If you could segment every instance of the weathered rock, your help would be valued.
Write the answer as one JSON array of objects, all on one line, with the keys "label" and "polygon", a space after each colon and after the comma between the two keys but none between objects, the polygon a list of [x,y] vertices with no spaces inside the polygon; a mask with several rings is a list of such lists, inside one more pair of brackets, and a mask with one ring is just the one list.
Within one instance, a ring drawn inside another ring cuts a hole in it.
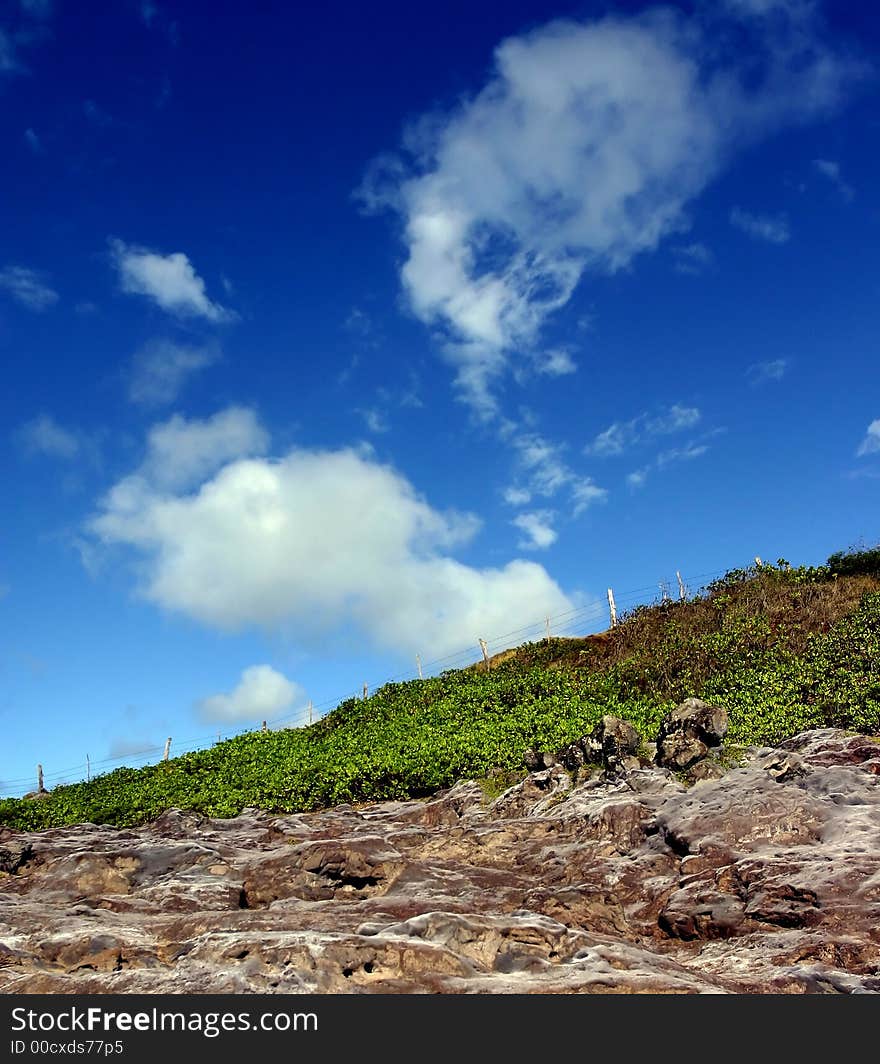
[{"label": "weathered rock", "polygon": [[[540,767],[491,803],[476,782],[463,782],[424,801],[392,801],[281,817],[250,810],[230,820],[212,820],[173,810],[144,828],[119,830],[89,824],[37,833],[0,832],[0,993],[608,993],[835,993],[880,992],[880,778],[875,771],[877,742],[824,728],[794,738],[780,748],[745,751],[742,766],[688,787],[663,767],[629,767],[625,776],[569,773],[564,762]],[[626,733],[609,757],[629,757]]]},{"label": "weathered rock", "polygon": [[637,730],[629,723],[612,715],[604,715],[589,737],[588,748],[596,760],[601,760],[605,772],[608,777],[619,777],[625,775],[628,769],[638,766],[637,753],[641,744],[641,737]]},{"label": "weathered rock", "polygon": [[728,717],[725,708],[711,706],[697,698],[689,698],[670,712],[661,724],[657,740],[656,760],[658,764],[676,770],[686,770],[707,755],[709,748],[720,744],[728,729]]}]

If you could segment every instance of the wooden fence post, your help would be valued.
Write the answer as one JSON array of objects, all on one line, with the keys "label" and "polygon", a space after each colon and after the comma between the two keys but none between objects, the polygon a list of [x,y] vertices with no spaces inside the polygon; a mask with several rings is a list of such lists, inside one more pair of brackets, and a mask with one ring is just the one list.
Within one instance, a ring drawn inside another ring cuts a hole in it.
[{"label": "wooden fence post", "polygon": [[686,588],[683,581],[680,571],[676,571],[676,575],[678,584],[679,592],[679,601],[685,601],[686,597]]},{"label": "wooden fence post", "polygon": [[479,644],[481,649],[486,670],[488,671],[490,668],[489,657],[486,643],[484,639],[479,638]]},{"label": "wooden fence post", "polygon": [[366,682],[363,685],[363,699],[367,701],[368,695],[368,686]]},{"label": "wooden fence post", "polygon": [[422,666],[421,662],[420,655],[416,654],[416,660],[418,675],[420,680],[423,679]]},{"label": "wooden fence post", "polygon": [[86,756],[87,758],[87,781],[90,781],[90,758],[88,752]]},{"label": "wooden fence post", "polygon": [[609,606],[611,627],[615,627],[617,624],[617,615],[615,602],[612,588],[608,588],[607,593]]},{"label": "wooden fence post", "polygon": [[164,752],[163,757],[163,761],[166,762],[169,760],[170,749],[172,741],[172,737],[168,737],[165,744]]},{"label": "wooden fence post", "polygon": [[313,705],[311,700],[309,700],[308,707],[308,722],[310,726],[313,721]]},{"label": "wooden fence post", "polygon": [[45,793],[44,780],[44,776],[42,764],[38,764],[37,766],[38,784],[38,788],[37,786],[38,793]]},{"label": "wooden fence post", "polygon": [[546,617],[546,641],[549,645],[551,638],[550,616]]}]

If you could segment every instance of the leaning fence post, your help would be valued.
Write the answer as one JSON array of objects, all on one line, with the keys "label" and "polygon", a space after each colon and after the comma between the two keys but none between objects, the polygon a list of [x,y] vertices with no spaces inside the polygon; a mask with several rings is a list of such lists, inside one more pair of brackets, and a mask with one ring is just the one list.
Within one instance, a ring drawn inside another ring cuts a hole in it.
[{"label": "leaning fence post", "polygon": [[171,737],[168,737],[165,744],[164,752],[163,757],[163,761],[167,762],[169,760],[169,756],[172,739]]},{"label": "leaning fence post", "polygon": [[479,638],[479,644],[481,649],[486,670],[488,671],[490,668],[489,657],[487,648],[487,644],[483,638]]},{"label": "leaning fence post", "polygon": [[617,615],[615,602],[612,588],[608,588],[607,593],[610,615],[610,619],[611,627],[615,627],[617,624]]},{"label": "leaning fence post", "polygon": [[44,781],[44,777],[42,764],[38,764],[37,766],[38,784],[38,788],[37,786],[38,793],[45,793]]},{"label": "leaning fence post", "polygon": [[676,571],[676,575],[678,583],[679,591],[679,597],[680,601],[685,601],[686,597],[686,590],[680,571]]}]

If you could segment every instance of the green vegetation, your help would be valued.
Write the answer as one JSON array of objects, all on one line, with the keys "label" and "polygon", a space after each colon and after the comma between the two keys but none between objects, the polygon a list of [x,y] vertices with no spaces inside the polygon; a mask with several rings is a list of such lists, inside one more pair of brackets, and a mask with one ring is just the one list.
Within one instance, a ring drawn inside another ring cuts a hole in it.
[{"label": "green vegetation", "polygon": [[485,778],[487,795],[520,772],[524,748],[555,749],[587,733],[605,712],[628,718],[647,740],[654,738],[664,713],[692,694],[729,709],[731,744],[775,743],[806,728],[831,725],[871,734],[880,734],[880,547],[832,556],[827,566],[794,568],[782,559],[776,565],[732,571],[690,601],[661,603],[632,610],[613,630],[583,639],[555,639],[529,644],[495,659],[489,672],[481,665],[423,680],[386,685],[365,701],[351,699],[309,728],[245,735],[161,764],[138,769],[120,769],[84,783],[59,787],[42,800],[0,799],[0,823],[31,830],[84,821],[131,825],[150,820],[171,806],[220,817],[233,816],[249,805],[277,811],[309,810],[345,802],[425,796],[464,777]]}]

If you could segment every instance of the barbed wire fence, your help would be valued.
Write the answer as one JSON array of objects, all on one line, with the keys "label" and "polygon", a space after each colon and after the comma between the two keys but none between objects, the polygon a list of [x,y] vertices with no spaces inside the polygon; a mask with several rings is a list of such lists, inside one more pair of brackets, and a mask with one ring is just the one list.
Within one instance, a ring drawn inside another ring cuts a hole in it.
[{"label": "barbed wire fence", "polygon": [[[223,729],[181,739],[168,739],[165,743],[144,748],[135,752],[93,760],[87,755],[81,763],[43,773],[43,765],[37,765],[35,774],[2,782],[2,797],[21,797],[35,790],[84,781],[118,768],[138,768],[174,756],[196,751],[251,732],[301,727],[311,725],[348,698],[367,697],[368,691],[375,691],[389,684],[421,679],[474,664],[479,658],[477,652],[482,650],[484,660],[515,646],[548,638],[570,638],[589,635],[619,621],[618,614],[624,614],[637,606],[670,600],[670,582],[664,578],[652,585],[617,593],[608,588],[608,606],[595,602],[554,615],[544,617],[490,638],[475,636],[471,643],[452,653],[425,661],[417,654],[414,660],[414,668],[373,684],[365,682],[361,692],[348,692],[298,709],[289,715],[274,718],[269,729],[266,720],[234,730]],[[692,576],[691,585],[698,594],[712,580],[724,575],[725,569]],[[676,571],[678,598],[684,600],[689,594],[680,572]]]}]

